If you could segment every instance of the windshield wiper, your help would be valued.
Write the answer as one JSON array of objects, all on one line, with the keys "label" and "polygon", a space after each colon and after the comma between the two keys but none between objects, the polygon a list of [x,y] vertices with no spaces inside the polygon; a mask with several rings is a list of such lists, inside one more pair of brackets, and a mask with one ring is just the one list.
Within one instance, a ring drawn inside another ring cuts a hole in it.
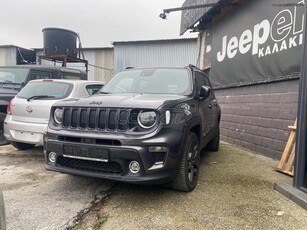
[{"label": "windshield wiper", "polygon": [[35,95],[33,96],[32,96],[28,98],[27,99],[28,103],[30,100],[40,99],[51,98],[55,98],[55,96],[43,95]]},{"label": "windshield wiper", "polygon": [[100,91],[99,94],[110,94],[112,93],[108,92]]}]

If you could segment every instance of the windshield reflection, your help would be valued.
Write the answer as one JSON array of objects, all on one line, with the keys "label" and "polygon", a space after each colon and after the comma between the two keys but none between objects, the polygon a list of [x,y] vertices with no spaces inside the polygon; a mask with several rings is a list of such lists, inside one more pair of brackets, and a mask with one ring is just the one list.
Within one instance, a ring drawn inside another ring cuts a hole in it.
[{"label": "windshield reflection", "polygon": [[23,68],[0,68],[0,83],[5,84],[10,84],[8,83],[17,84],[21,84],[25,82],[28,75],[29,69]]}]

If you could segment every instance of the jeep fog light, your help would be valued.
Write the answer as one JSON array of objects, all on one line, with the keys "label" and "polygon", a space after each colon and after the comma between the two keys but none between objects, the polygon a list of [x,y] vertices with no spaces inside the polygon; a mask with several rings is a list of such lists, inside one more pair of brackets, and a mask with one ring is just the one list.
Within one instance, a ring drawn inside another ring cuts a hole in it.
[{"label": "jeep fog light", "polygon": [[167,152],[168,151],[168,147],[164,146],[151,146],[148,148],[149,152]]},{"label": "jeep fog light", "polygon": [[55,163],[56,161],[57,154],[55,152],[51,152],[48,154],[48,158],[50,162]]},{"label": "jeep fog light", "polygon": [[140,164],[136,161],[131,161],[129,165],[129,168],[132,173],[138,173],[140,170]]}]

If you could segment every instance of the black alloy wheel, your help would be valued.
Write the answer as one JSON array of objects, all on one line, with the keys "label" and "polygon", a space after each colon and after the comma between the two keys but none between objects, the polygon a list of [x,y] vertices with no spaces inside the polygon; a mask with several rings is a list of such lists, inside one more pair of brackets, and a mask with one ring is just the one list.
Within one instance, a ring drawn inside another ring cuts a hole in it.
[{"label": "black alloy wheel", "polygon": [[197,136],[192,131],[188,136],[186,143],[185,149],[181,160],[179,170],[178,170],[176,179],[173,181],[171,187],[176,190],[182,191],[189,192],[194,190],[197,184],[199,173],[200,159],[199,142]]}]

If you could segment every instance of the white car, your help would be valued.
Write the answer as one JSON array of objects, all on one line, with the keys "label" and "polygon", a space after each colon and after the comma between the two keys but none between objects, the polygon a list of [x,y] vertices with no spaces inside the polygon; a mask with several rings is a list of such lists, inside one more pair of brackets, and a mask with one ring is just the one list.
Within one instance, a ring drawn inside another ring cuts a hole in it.
[{"label": "white car", "polygon": [[10,102],[7,109],[7,115],[4,122],[4,136],[16,149],[23,150],[32,148],[36,145],[43,145],[43,136],[46,131],[49,120],[51,106],[57,101],[69,98],[77,98],[86,97],[98,92],[104,83],[97,81],[73,80],[49,79],[43,80],[34,80],[29,82]]}]

